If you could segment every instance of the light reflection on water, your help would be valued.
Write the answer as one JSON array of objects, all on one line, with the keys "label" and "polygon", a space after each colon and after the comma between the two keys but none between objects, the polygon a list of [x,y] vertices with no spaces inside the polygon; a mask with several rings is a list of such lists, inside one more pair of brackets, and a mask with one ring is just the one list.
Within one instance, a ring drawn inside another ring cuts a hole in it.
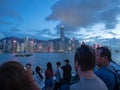
[{"label": "light reflection on water", "polygon": [[[1,54],[0,57],[0,64],[7,61],[12,60],[16,60],[20,62],[24,65],[27,63],[31,63],[32,65],[33,70],[35,67],[36,66],[38,65],[43,67],[44,71],[46,69],[46,65],[48,61],[52,62],[53,67],[54,71],[56,68],[56,64],[54,64],[58,61],[62,62],[61,63],[61,65],[65,64],[63,62],[63,60],[68,59],[70,60],[70,64],[71,64],[73,68],[73,59],[74,53],[72,52],[68,53],[33,53],[33,55],[29,57],[15,57],[15,54],[11,54],[9,53],[5,54]],[[73,70],[74,72],[74,67]]]},{"label": "light reflection on water", "polygon": [[[29,57],[15,57],[15,56],[14,52],[13,54],[8,53],[6,54],[0,54],[0,64],[7,61],[12,60],[16,60],[20,62],[24,65],[27,63],[31,63],[32,64],[32,68],[35,69],[35,66],[39,65],[40,67],[41,65],[44,71],[46,69],[46,65],[48,61],[52,62],[53,67],[54,71],[56,68],[56,64],[54,64],[58,61],[60,61],[63,66],[63,63],[64,65],[63,60],[68,59],[70,60],[70,64],[72,65],[72,71],[74,71],[74,52],[69,52],[71,53],[33,53],[33,55]],[[113,55],[113,57],[112,57],[114,61],[116,61],[120,66],[120,52],[116,52],[112,53]]]}]

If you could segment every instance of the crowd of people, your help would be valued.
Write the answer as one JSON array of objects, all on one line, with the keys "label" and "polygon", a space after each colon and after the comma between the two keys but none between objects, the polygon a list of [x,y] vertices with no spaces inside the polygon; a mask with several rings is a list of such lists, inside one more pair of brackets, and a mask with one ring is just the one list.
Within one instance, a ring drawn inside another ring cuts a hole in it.
[{"label": "crowd of people", "polygon": [[40,66],[36,66],[34,71],[33,69],[32,71],[32,65],[28,63],[26,66],[24,66],[20,63],[16,61],[9,61],[4,63],[0,65],[0,90],[119,90],[118,85],[116,85],[116,78],[114,74],[109,70],[113,70],[113,66],[109,63],[112,62],[112,58],[111,52],[109,49],[109,48],[103,46],[96,49],[94,49],[91,47],[87,45],[84,44],[77,48],[74,55],[74,65],[76,72],[76,76],[78,77],[74,80],[78,82],[72,83],[71,81],[73,77],[72,76],[72,68],[70,64],[70,60],[68,59],[64,60],[65,65],[62,66],[60,61],[57,61],[56,64],[56,71],[53,70],[52,66],[52,62],[47,62],[46,66],[46,70],[43,72],[42,73],[42,69]]}]

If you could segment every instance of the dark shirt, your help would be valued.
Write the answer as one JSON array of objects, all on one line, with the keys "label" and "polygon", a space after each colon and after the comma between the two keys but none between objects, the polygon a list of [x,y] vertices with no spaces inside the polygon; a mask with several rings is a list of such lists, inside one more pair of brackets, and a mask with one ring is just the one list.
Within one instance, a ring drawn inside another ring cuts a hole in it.
[{"label": "dark shirt", "polygon": [[72,71],[71,65],[67,64],[61,67],[63,70],[63,79],[65,83],[65,84],[69,84],[71,79],[71,69]]}]

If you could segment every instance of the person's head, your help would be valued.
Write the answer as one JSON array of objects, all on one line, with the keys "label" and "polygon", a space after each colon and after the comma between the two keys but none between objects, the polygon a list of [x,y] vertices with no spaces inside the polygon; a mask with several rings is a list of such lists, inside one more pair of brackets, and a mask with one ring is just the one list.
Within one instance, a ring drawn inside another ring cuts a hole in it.
[{"label": "person's head", "polygon": [[48,62],[47,65],[47,69],[48,69],[52,70],[52,66],[51,62]]},{"label": "person's head", "polygon": [[61,66],[61,64],[58,60],[58,62],[56,62],[56,66],[59,67]]},{"label": "person's head", "polygon": [[69,64],[69,59],[65,59],[64,62],[65,64]]},{"label": "person's head", "polygon": [[105,46],[101,47],[98,47],[96,50],[96,63],[98,67],[100,67],[108,65],[111,60],[111,52],[108,47],[103,47]]},{"label": "person's head", "polygon": [[92,47],[91,49],[91,47],[84,44],[82,45],[80,46],[82,47],[77,48],[74,56],[75,69],[78,71],[78,70],[83,71],[93,70],[93,69],[95,65],[95,51],[94,51]]},{"label": "person's head", "polygon": [[36,66],[35,70],[37,73],[40,72],[41,68],[38,66]]},{"label": "person's head", "polygon": [[30,80],[29,80],[27,72],[25,70],[23,65],[16,61],[11,61],[3,63],[0,67],[0,90],[31,90]]}]

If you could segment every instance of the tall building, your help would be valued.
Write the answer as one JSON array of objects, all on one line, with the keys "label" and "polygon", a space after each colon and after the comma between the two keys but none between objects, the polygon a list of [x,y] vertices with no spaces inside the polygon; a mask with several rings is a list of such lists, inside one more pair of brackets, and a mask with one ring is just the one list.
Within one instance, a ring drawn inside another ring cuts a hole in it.
[{"label": "tall building", "polygon": [[21,46],[20,51],[20,52],[24,52],[25,50],[25,44],[23,43],[22,42],[20,48]]},{"label": "tall building", "polygon": [[8,51],[6,50],[7,48],[6,49],[7,45],[7,42],[5,38],[3,41],[3,52],[4,52]]},{"label": "tall building", "polygon": [[64,28],[63,24],[60,28],[60,36],[61,40],[64,40]]},{"label": "tall building", "polygon": [[25,52],[28,52],[28,36],[26,36],[24,40],[24,45],[25,47],[24,46]]},{"label": "tall building", "polygon": [[60,42],[61,46],[60,44],[61,48],[60,46],[60,51],[64,51],[65,49],[65,42],[64,31],[64,27],[63,24],[60,28],[60,34],[61,44]]},{"label": "tall building", "polygon": [[14,39],[12,43],[12,52],[16,53],[17,51],[17,43],[18,41]]},{"label": "tall building", "polygon": [[6,51],[11,52],[12,46],[12,41],[10,40],[8,40],[8,44],[7,44],[8,46],[8,50]]}]

